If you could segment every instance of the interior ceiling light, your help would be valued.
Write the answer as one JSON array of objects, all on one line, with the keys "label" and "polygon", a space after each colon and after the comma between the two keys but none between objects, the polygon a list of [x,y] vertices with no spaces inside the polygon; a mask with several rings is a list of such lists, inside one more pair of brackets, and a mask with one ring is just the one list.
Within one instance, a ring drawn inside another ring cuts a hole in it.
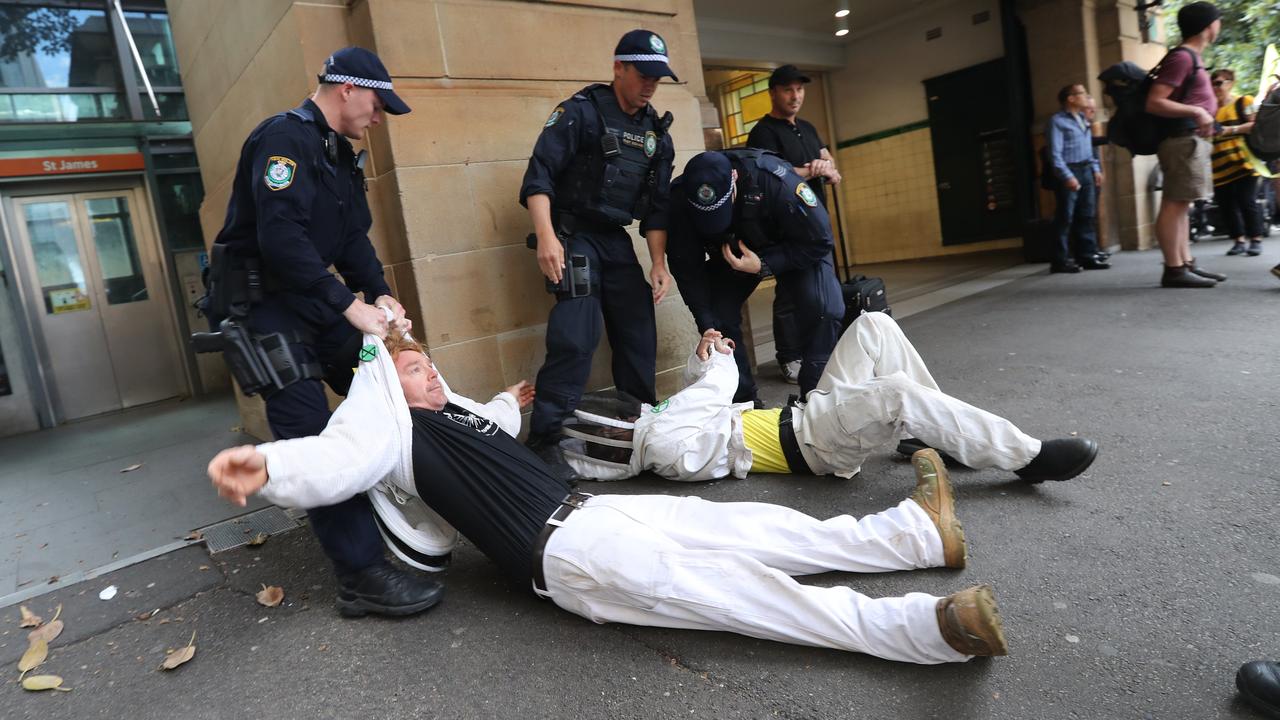
[{"label": "interior ceiling light", "polygon": [[839,37],[843,37],[849,33],[849,28],[841,28],[835,31],[835,36]]},{"label": "interior ceiling light", "polygon": [[837,18],[844,18],[850,14],[849,4],[847,0],[842,0],[838,4],[834,16]]},{"label": "interior ceiling light", "polygon": [[835,32],[835,37],[843,37],[849,34],[849,25],[847,16],[839,18],[836,24],[837,28]]}]

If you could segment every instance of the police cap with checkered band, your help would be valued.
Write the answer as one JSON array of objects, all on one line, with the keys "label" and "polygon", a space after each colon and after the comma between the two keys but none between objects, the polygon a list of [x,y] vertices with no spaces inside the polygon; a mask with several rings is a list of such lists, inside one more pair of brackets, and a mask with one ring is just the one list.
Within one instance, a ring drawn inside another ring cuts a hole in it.
[{"label": "police cap with checkered band", "polygon": [[625,34],[620,40],[615,49],[614,60],[633,64],[641,74],[654,78],[669,77],[678,82],[678,79],[670,67],[667,46],[664,40],[657,34],[645,29],[636,29]]},{"label": "police cap with checkered band", "polygon": [[394,93],[390,75],[376,54],[363,48],[352,46],[336,51],[326,59],[322,70],[318,77],[320,82],[337,84],[350,83],[356,86],[372,89],[380,99],[387,114],[400,115],[409,113],[412,109]]}]

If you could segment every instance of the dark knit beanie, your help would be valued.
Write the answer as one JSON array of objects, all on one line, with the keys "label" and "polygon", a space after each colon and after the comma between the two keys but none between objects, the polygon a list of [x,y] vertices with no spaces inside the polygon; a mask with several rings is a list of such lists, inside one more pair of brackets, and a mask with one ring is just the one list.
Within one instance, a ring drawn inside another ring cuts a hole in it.
[{"label": "dark knit beanie", "polygon": [[1221,12],[1216,6],[1209,2],[1200,1],[1189,4],[1180,9],[1177,16],[1177,21],[1182,39],[1185,40],[1201,33],[1210,25],[1221,17]]}]

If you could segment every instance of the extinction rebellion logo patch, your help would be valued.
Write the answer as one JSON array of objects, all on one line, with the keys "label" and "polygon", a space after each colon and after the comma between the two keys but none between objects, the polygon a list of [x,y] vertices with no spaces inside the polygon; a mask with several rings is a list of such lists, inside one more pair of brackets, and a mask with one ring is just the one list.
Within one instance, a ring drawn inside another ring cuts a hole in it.
[{"label": "extinction rebellion logo patch", "polygon": [[362,362],[371,362],[377,357],[378,349],[376,345],[372,344],[368,344],[363,346],[359,352],[359,360]]},{"label": "extinction rebellion logo patch", "polygon": [[296,164],[292,159],[282,156],[270,156],[264,172],[264,181],[268,188],[273,191],[283,190],[291,185],[295,176]]},{"label": "extinction rebellion logo patch", "polygon": [[651,408],[651,413],[660,413],[664,411],[669,405],[669,399],[665,399],[656,405]]}]

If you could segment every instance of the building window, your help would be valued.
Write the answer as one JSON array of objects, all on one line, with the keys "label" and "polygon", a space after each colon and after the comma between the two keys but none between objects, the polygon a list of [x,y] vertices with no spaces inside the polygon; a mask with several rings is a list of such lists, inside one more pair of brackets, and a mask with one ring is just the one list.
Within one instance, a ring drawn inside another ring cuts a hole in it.
[{"label": "building window", "polygon": [[[179,172],[157,172],[156,181],[159,210],[162,217],[166,243],[171,251],[201,250],[205,247],[198,213],[203,197],[203,188],[200,173],[194,170]],[[156,156],[157,160],[166,156]]]},{"label": "building window", "polygon": [[[168,87],[181,88],[181,82],[167,12],[150,12],[128,11],[124,13],[128,28],[133,37],[150,82],[154,87]],[[142,79],[135,66],[135,74],[139,83]]]},{"label": "building window", "polygon": [[46,7],[0,3],[0,122],[55,122],[126,117],[127,109],[120,92],[121,80],[110,21],[105,8]]},{"label": "building window", "polygon": [[735,147],[744,145],[751,130],[759,119],[770,111],[771,103],[768,92],[769,73],[759,72],[750,72],[721,85],[718,92],[722,126],[727,147]]}]

